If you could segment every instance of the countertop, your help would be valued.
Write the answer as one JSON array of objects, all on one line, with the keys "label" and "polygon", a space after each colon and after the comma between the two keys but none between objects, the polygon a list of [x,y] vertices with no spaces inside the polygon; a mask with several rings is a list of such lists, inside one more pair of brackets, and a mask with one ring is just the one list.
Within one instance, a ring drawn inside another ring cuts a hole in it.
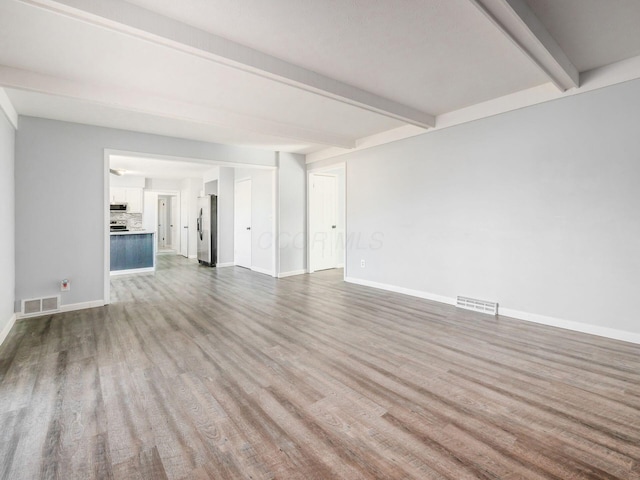
[{"label": "countertop", "polygon": [[145,230],[141,230],[141,231],[124,231],[117,232],[119,231],[114,232],[110,232],[110,235],[137,235],[154,234],[154,232],[150,232]]}]

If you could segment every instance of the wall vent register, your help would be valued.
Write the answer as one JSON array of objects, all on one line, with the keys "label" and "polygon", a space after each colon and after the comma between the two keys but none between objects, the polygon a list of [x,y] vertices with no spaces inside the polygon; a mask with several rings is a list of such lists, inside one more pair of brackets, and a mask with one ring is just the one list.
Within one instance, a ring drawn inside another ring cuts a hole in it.
[{"label": "wall vent register", "polygon": [[498,313],[498,303],[475,299],[467,297],[457,296],[456,307],[474,311],[488,314],[497,315]]},{"label": "wall vent register", "polygon": [[60,311],[60,295],[56,296],[46,297],[31,299],[26,299],[22,301],[22,316],[32,316]]}]

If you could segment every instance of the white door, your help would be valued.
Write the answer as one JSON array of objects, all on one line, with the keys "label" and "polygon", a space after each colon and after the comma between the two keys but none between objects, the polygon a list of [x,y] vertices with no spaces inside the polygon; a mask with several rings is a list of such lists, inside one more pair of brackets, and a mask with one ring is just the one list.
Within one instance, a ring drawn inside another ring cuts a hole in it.
[{"label": "white door", "polygon": [[251,268],[252,233],[251,230],[252,219],[251,198],[251,190],[252,184],[251,180],[245,180],[236,182],[234,196],[234,261],[235,265],[247,268]]},{"label": "white door", "polygon": [[337,194],[337,180],[335,176],[318,174],[310,174],[310,181],[310,242],[310,256],[311,270],[314,271],[335,268],[339,262],[337,258],[337,207],[338,203]]},{"label": "white door", "polygon": [[173,250],[179,251],[180,244],[179,243],[178,226],[179,228],[179,218],[178,197],[173,195],[170,199],[171,212],[170,225],[171,232],[170,236],[171,240],[171,246]]},{"label": "white door", "polygon": [[188,202],[186,194],[181,194],[180,211],[180,254],[185,257],[188,257],[189,222],[188,207]]},{"label": "white door", "polygon": [[167,224],[167,207],[165,199],[159,199],[158,204],[158,249],[166,249]]}]

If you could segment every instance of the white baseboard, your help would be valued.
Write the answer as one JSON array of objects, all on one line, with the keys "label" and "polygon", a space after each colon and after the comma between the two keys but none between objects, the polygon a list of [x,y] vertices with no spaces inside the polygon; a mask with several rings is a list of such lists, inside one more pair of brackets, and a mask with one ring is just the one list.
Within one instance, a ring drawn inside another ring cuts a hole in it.
[{"label": "white baseboard", "polygon": [[272,270],[263,269],[258,267],[253,267],[252,265],[251,269],[252,271],[263,274],[271,276],[275,276],[274,275]]},{"label": "white baseboard", "polygon": [[448,304],[455,305],[456,301],[455,299],[427,292],[420,291],[397,286],[386,284],[350,277],[345,277],[345,281],[351,283],[394,292],[416,297]]},{"label": "white baseboard", "polygon": [[[509,317],[534,323],[536,323],[599,336],[632,343],[640,344],[640,333],[632,332],[567,320],[511,309],[500,307],[499,312],[499,316]],[[451,305],[456,305],[456,299],[427,292],[409,289],[402,287],[349,277],[345,277],[345,281],[351,283],[421,298]]]},{"label": "white baseboard", "polygon": [[109,276],[130,275],[128,274],[150,273],[155,272],[155,267],[148,267],[146,268],[132,269],[111,271]]},{"label": "white baseboard", "polygon": [[505,308],[500,308],[499,315],[509,317],[531,322],[565,329],[599,336],[632,343],[640,344],[640,334],[632,332],[594,325],[568,320]]},{"label": "white baseboard", "polygon": [[197,254],[193,255],[189,255],[188,258],[191,259],[197,259]]},{"label": "white baseboard", "polygon": [[340,269],[344,268],[344,263],[341,263],[337,264],[335,268]]},{"label": "white baseboard", "polygon": [[101,299],[102,300],[97,300],[73,304],[63,305],[60,306],[60,312],[67,312],[100,307],[105,306],[105,301]]},{"label": "white baseboard", "polygon": [[20,319],[34,318],[51,315],[58,313],[68,312],[93,308],[105,306],[106,302],[101,299],[101,300],[97,300],[72,304],[60,305],[60,309],[55,311],[45,312],[41,312],[34,314],[24,315],[19,312],[15,316]]},{"label": "white baseboard", "polygon": [[307,271],[303,269],[304,270],[300,270],[285,272],[281,272],[278,276],[278,278],[284,278],[292,276],[300,275],[308,273],[307,272]]},{"label": "white baseboard", "polygon": [[0,333],[0,346],[4,342],[11,330],[16,321],[17,317],[18,316],[14,313],[10,318],[8,322],[5,326]]},{"label": "white baseboard", "polygon": [[216,264],[216,268],[232,267],[236,265],[235,264],[234,262],[226,262],[222,263],[218,263]]}]

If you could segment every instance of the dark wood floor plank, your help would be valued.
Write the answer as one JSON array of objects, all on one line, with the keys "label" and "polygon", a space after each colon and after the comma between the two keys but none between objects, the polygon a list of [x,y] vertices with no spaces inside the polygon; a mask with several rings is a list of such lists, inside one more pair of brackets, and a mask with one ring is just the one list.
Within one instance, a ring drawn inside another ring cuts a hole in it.
[{"label": "dark wood floor plank", "polygon": [[111,306],[18,321],[0,351],[0,479],[62,478],[66,479],[381,479],[640,479],[640,346],[506,318],[476,314],[446,305],[342,282],[341,271],[328,271],[278,280],[240,268],[211,269],[179,257],[161,256],[156,273],[113,278]]}]

